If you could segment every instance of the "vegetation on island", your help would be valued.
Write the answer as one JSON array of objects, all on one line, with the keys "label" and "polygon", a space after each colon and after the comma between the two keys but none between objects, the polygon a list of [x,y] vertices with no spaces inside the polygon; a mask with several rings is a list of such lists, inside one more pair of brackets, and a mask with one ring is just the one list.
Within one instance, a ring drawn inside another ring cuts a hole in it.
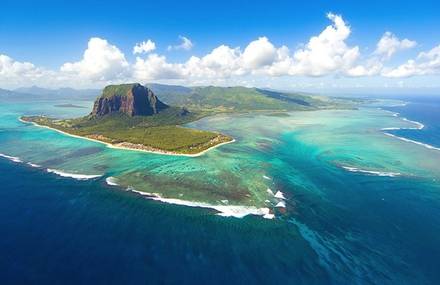
[{"label": "vegetation on island", "polygon": [[[139,84],[108,85],[100,96],[96,99],[93,110],[90,115],[79,118],[61,120],[42,116],[32,116],[22,117],[22,120],[53,128],[71,134],[97,140],[117,146],[132,149],[178,154],[196,154],[221,143],[232,141],[231,137],[215,132],[186,128],[181,125],[197,120],[206,115],[206,112],[190,112],[184,108],[169,106],[163,103],[148,89]],[[143,112],[149,115],[136,115]]]},{"label": "vegetation on island", "polygon": [[124,114],[114,114],[95,119],[88,117],[73,119],[59,120],[42,116],[34,116],[22,117],[22,120],[53,128],[67,133],[97,140],[114,145],[118,145],[129,148],[136,148],[142,150],[182,154],[196,154],[220,143],[228,142],[232,140],[230,137],[216,132],[204,131],[183,127],[180,125],[186,123],[198,118],[195,114],[189,117],[181,118],[180,119],[176,109],[172,109],[151,117],[130,117]]},{"label": "vegetation on island", "polygon": [[166,103],[175,106],[181,106],[193,111],[201,111],[213,113],[236,112],[280,112],[316,110],[318,109],[353,108],[353,101],[348,98],[332,98],[302,93],[282,92],[262,89],[258,88],[236,87],[217,87],[213,86],[199,87],[186,87],[175,85],[149,84],[147,86]]}]

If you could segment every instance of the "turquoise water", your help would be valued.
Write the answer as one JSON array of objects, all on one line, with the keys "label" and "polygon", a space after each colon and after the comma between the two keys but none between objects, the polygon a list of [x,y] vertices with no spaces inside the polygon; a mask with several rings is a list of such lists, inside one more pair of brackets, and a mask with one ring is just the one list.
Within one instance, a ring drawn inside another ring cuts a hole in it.
[{"label": "turquoise water", "polygon": [[[440,151],[390,136],[385,132],[435,132],[438,123],[433,112],[412,109],[415,103],[402,107],[394,107],[395,101],[382,101],[373,106],[366,106],[356,110],[334,110],[292,113],[287,117],[238,115],[206,118],[189,126],[221,131],[235,137],[237,142],[223,146],[197,158],[167,156],[112,149],[98,143],[66,136],[50,130],[22,123],[16,119],[21,115],[42,114],[60,117],[72,117],[84,114],[88,109],[55,108],[53,102],[13,103],[2,104],[0,108],[0,153],[9,156],[0,158],[2,193],[0,218],[3,236],[9,236],[0,243],[0,266],[7,269],[6,280],[15,283],[38,281],[54,282],[68,278],[74,283],[87,281],[144,282],[158,283],[161,279],[171,283],[227,282],[239,284],[245,282],[261,283],[378,284],[436,284],[440,279],[437,267],[440,256],[440,185]],[[425,124],[426,130],[404,130],[418,125],[414,122],[402,120],[403,116]],[[173,205],[169,202],[200,205],[217,209],[205,209]],[[393,115],[394,108],[410,108],[418,116],[400,110],[401,116]],[[244,218],[222,217],[217,214],[240,216],[254,212]],[[126,188],[151,194],[147,197],[131,192]],[[100,176],[89,180],[76,180],[88,175]],[[275,217],[265,220],[266,209]],[[382,128],[401,128],[397,131],[383,131]],[[426,133],[426,144],[433,134]],[[162,199],[167,204],[148,198]],[[118,186],[107,185],[114,181]],[[57,173],[47,173],[50,168]]]}]

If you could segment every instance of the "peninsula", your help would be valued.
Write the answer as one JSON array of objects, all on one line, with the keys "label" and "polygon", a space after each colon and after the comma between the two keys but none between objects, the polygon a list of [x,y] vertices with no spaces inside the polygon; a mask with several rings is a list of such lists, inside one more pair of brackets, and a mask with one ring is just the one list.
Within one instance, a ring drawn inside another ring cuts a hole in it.
[{"label": "peninsula", "polygon": [[87,116],[71,119],[59,119],[42,116],[22,116],[21,121],[30,122],[36,125],[50,128],[66,134],[93,140],[104,143],[111,147],[150,152],[155,152],[163,154],[197,156],[214,147],[233,141],[231,137],[215,132],[187,128],[182,125],[199,119],[207,114],[200,112],[191,112],[186,108],[170,106],[164,103],[148,88],[137,83],[132,84],[110,85],[104,88],[101,95],[95,100],[92,112]]}]

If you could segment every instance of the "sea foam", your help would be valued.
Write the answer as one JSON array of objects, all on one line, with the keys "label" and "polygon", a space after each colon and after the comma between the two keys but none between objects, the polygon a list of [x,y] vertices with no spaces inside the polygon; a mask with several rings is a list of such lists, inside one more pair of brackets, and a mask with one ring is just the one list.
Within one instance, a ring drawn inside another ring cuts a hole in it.
[{"label": "sea foam", "polygon": [[403,118],[401,119],[405,121],[416,125],[416,127],[410,128],[412,127],[405,128],[408,129],[415,129],[420,130],[424,128],[425,127],[424,124],[423,124],[419,122],[410,120],[406,118]]},{"label": "sea foam", "polygon": [[[424,143],[417,141],[398,136],[387,132],[385,131],[402,130],[406,129],[411,130],[421,130],[425,128],[425,125],[419,122],[407,119],[408,118],[403,118],[401,119],[405,121],[417,125],[414,127],[404,127],[400,128],[396,127],[390,127],[380,129],[385,132],[384,133],[384,134],[391,137],[407,142],[416,144],[425,147],[429,149],[438,150],[440,151],[440,148]],[[397,113],[393,113],[397,116],[399,114]]]},{"label": "sea foam", "polygon": [[363,173],[372,175],[381,176],[394,177],[403,175],[401,173],[393,172],[387,172],[368,170],[362,169],[354,167],[344,166],[341,167],[348,171],[353,172]]},{"label": "sea foam", "polygon": [[64,171],[53,169],[47,169],[47,172],[52,173],[53,173],[62,177],[66,177],[75,179],[80,180],[87,180],[97,178],[103,176],[101,175],[89,175],[72,173],[62,172]]},{"label": "sea foam", "polygon": [[424,143],[409,139],[397,136],[393,134],[387,133],[385,133],[385,135],[396,138],[397,139],[407,142],[413,143],[427,148],[429,149],[438,150],[440,151],[440,148]]},{"label": "sea foam", "polygon": [[113,177],[109,176],[111,177],[107,177],[105,180],[108,185],[113,186],[118,186],[119,184],[117,182],[117,178]]},{"label": "sea foam", "polygon": [[11,156],[4,154],[0,153],[0,157],[2,157],[14,162],[18,163],[22,163],[23,162],[20,158],[12,156]]},{"label": "sea foam", "polygon": [[37,168],[42,167],[40,165],[29,162],[27,162],[27,166],[28,165],[32,167]]},{"label": "sea foam", "polygon": [[128,191],[134,192],[144,196],[149,199],[165,203],[184,206],[213,209],[220,213],[216,214],[224,217],[231,217],[242,218],[248,215],[254,215],[261,216],[268,219],[273,219],[274,217],[270,212],[270,208],[259,208],[252,206],[228,205],[217,205],[201,202],[197,202],[191,201],[172,198],[167,198],[161,197],[161,195],[157,193],[150,193],[136,190],[132,187],[128,187],[127,190]]}]

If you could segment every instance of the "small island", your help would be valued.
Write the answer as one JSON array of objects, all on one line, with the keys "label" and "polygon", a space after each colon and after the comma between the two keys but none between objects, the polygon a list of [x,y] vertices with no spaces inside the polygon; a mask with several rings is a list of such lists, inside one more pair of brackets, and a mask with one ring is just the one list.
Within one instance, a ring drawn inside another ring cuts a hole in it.
[{"label": "small island", "polygon": [[92,112],[87,116],[71,119],[59,119],[42,116],[24,116],[19,119],[25,122],[29,122],[39,126],[50,128],[71,136],[75,136],[104,143],[110,147],[174,155],[198,156],[202,154],[208,150],[223,144],[233,142],[233,138],[221,133],[187,128],[181,125],[200,119],[208,114],[201,112],[191,112],[186,108],[170,106],[160,101],[150,89],[137,83],[132,84],[110,85],[104,88],[102,94],[95,100]]}]

